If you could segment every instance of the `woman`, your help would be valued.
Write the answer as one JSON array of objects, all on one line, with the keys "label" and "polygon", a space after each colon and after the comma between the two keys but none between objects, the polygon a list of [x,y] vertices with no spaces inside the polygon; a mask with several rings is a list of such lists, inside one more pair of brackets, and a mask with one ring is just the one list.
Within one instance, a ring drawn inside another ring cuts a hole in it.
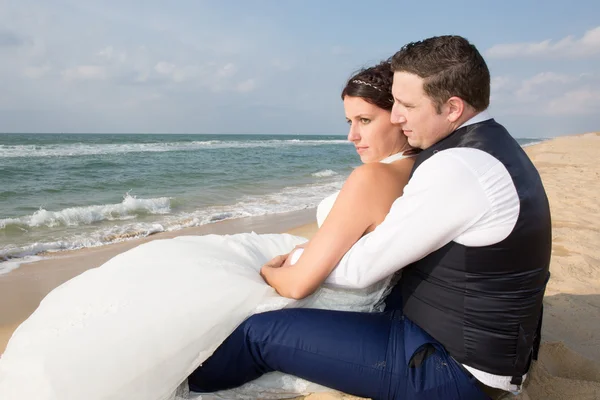
[{"label": "woman", "polygon": [[[401,195],[412,167],[411,150],[400,128],[390,123],[392,71],[387,61],[358,73],[349,80],[342,93],[346,117],[350,126],[348,138],[355,146],[364,164],[354,170],[339,193],[323,201],[317,210],[320,228],[312,240],[288,256],[273,257],[278,254],[287,253],[306,239],[289,235],[258,235],[254,234],[190,236],[149,242],[116,256],[100,267],[86,272],[55,289],[42,302],[34,314],[17,329],[0,361],[0,398],[72,399],[141,398],[147,400],[168,398],[190,373],[190,387],[194,389],[195,369],[207,359],[237,326],[252,314],[287,307],[303,307],[372,312],[382,310],[385,296],[391,288],[391,277],[362,290],[343,290],[320,285],[353,243],[381,223],[395,199]],[[270,380],[276,391],[282,389],[278,381]]]},{"label": "woman", "polygon": [[324,214],[329,214],[311,241],[291,257],[281,256],[274,259],[262,268],[261,275],[280,295],[296,299],[302,299],[313,293],[323,282],[343,256],[358,239],[371,231],[382,222],[395,199],[401,196],[413,165],[413,159],[409,156],[414,153],[400,127],[391,123],[390,117],[393,101],[391,90],[393,75],[388,61],[364,70],[351,78],[342,92],[346,117],[350,127],[348,138],[354,145],[364,165],[354,169],[339,193],[329,197],[319,207],[318,215],[321,223]]},{"label": "woman", "polygon": [[[357,73],[350,78],[342,92],[346,117],[350,127],[348,138],[355,146],[363,164],[352,172],[340,191],[322,201],[317,210],[319,228],[313,239],[287,254],[273,258],[261,268],[261,277],[282,296],[299,300],[303,299],[303,307],[359,311],[358,302],[353,302],[350,307],[344,307],[344,300],[352,296],[360,296],[370,308],[365,311],[379,311],[394,277],[389,277],[364,291],[342,291],[320,286],[344,255],[358,239],[375,229],[384,219],[394,201],[401,196],[414,162],[412,156],[417,152],[410,147],[400,127],[391,123],[390,117],[393,101],[391,90],[393,75],[388,61]],[[212,376],[200,367],[188,378],[191,391],[204,392],[241,383],[227,377]],[[263,382],[264,376],[249,385],[227,392],[218,392],[225,397],[238,393],[244,394],[256,387],[275,387],[276,385]],[[280,377],[278,384],[282,384],[286,381]],[[212,367],[210,358],[206,364]]]}]

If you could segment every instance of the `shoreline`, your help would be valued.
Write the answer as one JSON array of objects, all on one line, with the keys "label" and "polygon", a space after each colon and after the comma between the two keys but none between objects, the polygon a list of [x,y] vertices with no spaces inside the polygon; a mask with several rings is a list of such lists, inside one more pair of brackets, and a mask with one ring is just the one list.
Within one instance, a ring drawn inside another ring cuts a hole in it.
[{"label": "shoreline", "polygon": [[144,237],[95,247],[41,254],[44,258],[35,262],[25,263],[10,272],[0,275],[0,304],[12,306],[0,308],[0,356],[4,351],[5,347],[13,331],[36,309],[40,302],[49,292],[63,283],[89,269],[99,267],[111,258],[140,244],[159,239],[166,239],[180,236],[216,234],[220,235],[254,231],[258,233],[288,233],[299,236],[309,236],[316,228],[316,207],[303,210],[269,215],[226,220],[204,225],[168,232],[161,232]]},{"label": "shoreline", "polygon": [[[79,251],[96,249],[123,244],[129,242],[142,242],[146,240],[152,240],[157,237],[173,237],[181,235],[197,234],[193,232],[202,232],[199,234],[204,234],[209,231],[213,231],[211,227],[225,223],[230,223],[240,227],[252,229],[253,226],[261,226],[265,224],[269,224],[271,220],[277,220],[281,219],[286,221],[297,215],[302,215],[307,212],[312,212],[314,216],[316,212],[316,207],[308,207],[301,209],[287,211],[268,213],[260,215],[243,216],[221,219],[196,225],[181,227],[174,229],[169,229],[152,231],[142,234],[124,234],[115,239],[90,244],[82,243],[78,247],[68,248],[46,249],[31,250],[31,252],[25,252],[17,257],[7,256],[0,254],[0,279],[5,275],[26,265],[43,261],[52,258],[60,257],[71,254]],[[221,232],[221,227],[214,228],[217,232]],[[42,245],[49,244],[42,241]],[[274,221],[270,223],[275,225]],[[39,243],[34,243],[34,246]]]},{"label": "shoreline", "polygon": [[[69,243],[67,239],[67,246],[59,245],[57,249],[52,247],[56,242],[51,242],[57,238],[52,239],[40,238],[34,242],[20,243],[16,249],[18,251],[10,256],[10,251],[7,253],[0,254],[0,278],[5,275],[25,265],[39,262],[51,258],[59,257],[70,254],[74,251],[97,248],[119,244],[129,241],[133,241],[144,240],[149,237],[156,237],[156,235],[185,234],[189,230],[201,229],[203,231],[202,225],[195,225],[197,226],[179,227],[173,230],[164,229],[153,231],[149,229],[149,232],[131,234],[113,235],[112,239],[98,241],[94,239],[94,243],[86,243],[84,239],[78,239],[76,243]],[[219,220],[205,223],[205,225],[210,225],[222,222],[248,218],[253,219],[269,218],[271,217],[276,218],[281,215],[286,215],[305,211],[306,209],[297,210],[245,217],[234,217],[230,219]],[[521,139],[517,138],[517,140],[534,140],[533,142],[522,144],[523,148],[539,144],[552,139],[546,138],[525,138]],[[73,208],[79,208],[100,207],[96,205],[75,207]],[[8,219],[20,220],[26,217],[9,217]],[[101,206],[113,206],[119,204],[105,204]],[[64,210],[52,211],[61,214]],[[25,250],[27,248],[33,246],[33,249]],[[125,196],[129,197],[129,191]],[[15,256],[18,252],[19,256]]]}]

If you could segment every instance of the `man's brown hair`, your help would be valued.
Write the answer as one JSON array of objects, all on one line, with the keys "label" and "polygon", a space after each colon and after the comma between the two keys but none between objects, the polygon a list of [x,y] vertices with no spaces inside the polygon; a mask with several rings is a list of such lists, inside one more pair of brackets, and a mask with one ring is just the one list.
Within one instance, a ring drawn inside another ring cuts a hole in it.
[{"label": "man's brown hair", "polygon": [[425,92],[433,101],[438,112],[441,112],[441,107],[450,97],[457,96],[473,107],[477,111],[483,111],[489,106],[490,90],[490,74],[484,59],[474,45],[461,36],[448,35],[429,38],[422,41],[413,42],[406,45],[392,57],[391,65],[393,72],[407,72],[418,76],[424,80],[423,87]]}]

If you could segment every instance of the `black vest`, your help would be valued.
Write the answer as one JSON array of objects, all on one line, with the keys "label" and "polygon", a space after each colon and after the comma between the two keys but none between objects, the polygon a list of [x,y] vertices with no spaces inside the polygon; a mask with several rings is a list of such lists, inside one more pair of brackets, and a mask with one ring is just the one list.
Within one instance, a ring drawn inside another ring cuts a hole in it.
[{"label": "black vest", "polygon": [[521,147],[501,125],[491,120],[461,128],[418,155],[412,172],[438,151],[461,147],[479,149],[493,156],[506,167],[516,188],[520,203],[520,212],[514,229],[505,240],[492,245],[481,247],[468,247],[452,242],[402,270],[402,277],[386,302],[389,308],[402,308],[405,315],[443,345],[458,362],[492,374],[514,377],[513,384],[520,384],[520,376],[527,372],[531,358],[537,350],[544,292],[548,280],[551,249],[551,220],[548,200],[538,172]]}]

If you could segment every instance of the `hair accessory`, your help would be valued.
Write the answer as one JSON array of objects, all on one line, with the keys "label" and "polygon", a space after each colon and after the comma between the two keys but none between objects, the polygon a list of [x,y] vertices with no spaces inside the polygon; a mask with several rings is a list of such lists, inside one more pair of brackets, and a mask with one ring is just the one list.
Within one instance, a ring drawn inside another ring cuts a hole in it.
[{"label": "hair accessory", "polygon": [[360,84],[369,86],[379,91],[383,91],[381,89],[374,85],[370,83],[363,81],[364,80],[354,79],[356,80],[352,80],[352,83]]}]

